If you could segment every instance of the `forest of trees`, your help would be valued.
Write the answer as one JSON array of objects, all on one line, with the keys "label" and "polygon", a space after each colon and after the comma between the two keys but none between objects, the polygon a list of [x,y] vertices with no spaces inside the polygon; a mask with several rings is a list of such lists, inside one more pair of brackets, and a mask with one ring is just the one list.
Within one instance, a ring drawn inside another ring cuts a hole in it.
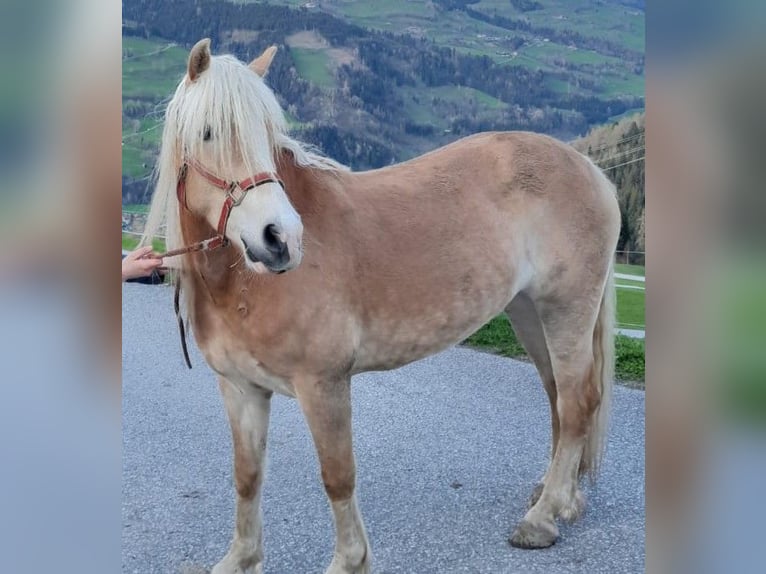
[{"label": "forest of trees", "polygon": [[574,142],[574,147],[592,158],[615,184],[623,222],[617,249],[628,251],[645,251],[645,127],[645,113],[623,119],[619,122],[593,129],[587,136]]}]

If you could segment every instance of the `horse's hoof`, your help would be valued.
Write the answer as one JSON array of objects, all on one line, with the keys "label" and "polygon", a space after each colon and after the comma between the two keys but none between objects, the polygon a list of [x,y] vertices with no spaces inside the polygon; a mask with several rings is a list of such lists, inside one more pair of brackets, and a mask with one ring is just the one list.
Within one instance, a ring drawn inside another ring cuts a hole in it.
[{"label": "horse's hoof", "polygon": [[368,564],[363,564],[358,567],[354,568],[342,568],[338,566],[332,565],[326,570],[325,574],[370,574],[370,569]]},{"label": "horse's hoof", "polygon": [[542,483],[537,484],[533,490],[528,503],[528,508],[531,508],[537,503],[541,496],[544,488],[544,483],[540,482]]},{"label": "horse's hoof", "polygon": [[263,567],[261,562],[242,565],[240,564],[232,564],[231,561],[223,560],[214,566],[210,574],[263,574]]},{"label": "horse's hoof", "polygon": [[361,563],[357,565],[350,565],[344,560],[338,560],[337,555],[325,572],[325,574],[370,574],[371,570],[370,563],[368,559],[369,554],[366,550],[364,557]]},{"label": "horse's hoof", "polygon": [[527,521],[522,521],[516,528],[509,540],[510,544],[514,547],[522,549],[537,549],[550,547],[555,543],[558,537],[558,530],[554,522],[545,522],[535,525]]}]

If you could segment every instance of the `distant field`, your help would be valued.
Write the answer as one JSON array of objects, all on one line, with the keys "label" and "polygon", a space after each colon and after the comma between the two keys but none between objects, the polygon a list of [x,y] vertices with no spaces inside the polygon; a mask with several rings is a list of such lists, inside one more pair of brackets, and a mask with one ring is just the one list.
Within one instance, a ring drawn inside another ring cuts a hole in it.
[{"label": "distant field", "polygon": [[148,213],[149,209],[149,205],[143,204],[126,204],[121,207],[123,211],[131,212]]},{"label": "distant field", "polygon": [[[602,88],[598,96],[644,95],[644,75],[636,76],[628,63],[618,56],[597,52],[591,49],[575,49],[523,30],[511,30],[479,20],[460,10],[447,11],[431,3],[408,0],[354,0],[322,3],[323,10],[361,26],[392,33],[424,36],[443,46],[474,55],[485,55],[501,63],[510,63],[553,72],[566,70],[563,63],[586,66],[572,75],[593,81]],[[536,29],[550,29],[561,32],[574,32],[582,36],[609,42],[640,54],[645,50],[645,14],[615,3],[596,3],[591,0],[547,0],[541,3],[544,8],[522,13],[513,8],[508,0],[482,0],[469,8],[489,16],[496,14],[515,20],[525,20]],[[509,38],[524,38],[526,44],[518,49],[516,58],[509,57],[510,50],[505,42]],[[306,0],[270,0],[271,3],[298,7],[306,4]],[[559,86],[562,91],[570,89],[574,82],[564,82]]]},{"label": "distant field", "polygon": [[640,329],[644,328],[645,322],[645,292],[643,291],[628,289],[621,289],[617,288],[617,324],[621,327]]},{"label": "distant field", "polygon": [[[122,88],[123,115],[122,130],[122,170],[125,175],[134,178],[146,177],[150,174],[154,164],[155,151],[158,147],[161,136],[161,123],[164,110],[163,102],[169,99],[184,73],[188,56],[188,50],[163,40],[131,37],[122,37]],[[130,109],[140,110],[131,114]]]},{"label": "distant field", "polygon": [[433,14],[433,10],[427,6],[427,2],[414,2],[406,0],[373,0],[375,1],[348,2],[338,8],[347,16],[354,19],[384,24],[395,21],[400,22],[404,21],[408,18],[423,18]]},{"label": "distant field", "polygon": [[501,109],[508,108],[507,104],[479,90],[462,86],[446,86],[432,87],[419,86],[398,88],[404,100],[404,111],[409,119],[417,123],[445,129],[449,124],[449,119],[435,112],[432,102],[435,98],[458,105],[463,109],[470,105],[475,106],[476,113],[491,112]]},{"label": "distant field", "polygon": [[143,99],[149,99],[153,101],[168,98],[174,91],[185,70],[188,56],[188,49],[163,41],[158,41],[132,37],[123,37],[123,59],[122,64],[123,76],[122,93],[124,99],[136,98]]},{"label": "distant field", "polygon": [[330,87],[334,86],[335,82],[329,66],[329,59],[324,50],[307,49],[303,48],[291,47],[290,51],[295,63],[296,69],[300,76],[309,81],[321,87]]},{"label": "distant field", "polygon": [[[128,251],[132,251],[137,247],[139,243],[140,237],[134,235],[122,233],[122,249]],[[160,239],[155,239],[153,242],[153,250],[160,253],[165,251],[165,244],[164,240]]]},{"label": "distant field", "polygon": [[[497,61],[552,71],[563,71],[562,63],[585,65],[585,69],[574,74],[596,81],[598,85],[607,83],[602,95],[644,95],[644,75],[638,76],[617,56],[598,53],[589,49],[576,49],[521,30],[509,30],[471,17],[464,11],[445,11],[427,3],[404,0],[358,0],[354,2],[338,2],[325,5],[324,9],[362,26],[394,33],[407,33],[426,36],[438,44],[476,55],[486,55]],[[497,14],[516,20],[526,20],[536,28],[548,28],[560,31],[573,31],[583,36],[610,42],[636,52],[643,52],[645,48],[645,16],[622,6],[611,4],[596,4],[590,0],[552,0],[543,2],[543,9],[522,13],[515,10],[507,0],[483,0],[469,7],[487,15]],[[525,38],[528,43],[517,49],[518,55],[514,60],[508,56],[509,49],[504,45],[504,38]],[[278,3],[296,6],[305,3],[287,0]]]}]

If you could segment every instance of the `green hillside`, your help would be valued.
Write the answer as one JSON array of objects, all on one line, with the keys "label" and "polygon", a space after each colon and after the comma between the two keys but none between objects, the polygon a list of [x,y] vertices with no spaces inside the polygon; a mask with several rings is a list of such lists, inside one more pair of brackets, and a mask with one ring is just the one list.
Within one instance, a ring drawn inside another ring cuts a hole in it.
[{"label": "green hillside", "polygon": [[500,63],[510,63],[561,74],[570,78],[557,86],[561,90],[577,90],[612,96],[625,95],[644,96],[644,85],[645,15],[642,2],[583,0],[540,0],[536,2],[501,0],[436,1],[388,0],[269,0],[268,4],[283,5],[328,13],[363,27],[390,33],[410,35],[427,38],[438,45],[449,47],[468,54],[485,55]]},{"label": "green hillside", "polygon": [[124,37],[122,44],[123,59],[122,64],[122,99],[123,103],[122,126],[122,139],[123,175],[132,178],[142,178],[149,174],[153,166],[161,136],[161,123],[164,110],[162,105],[172,94],[185,68],[188,50],[165,40],[154,40],[132,37]]}]

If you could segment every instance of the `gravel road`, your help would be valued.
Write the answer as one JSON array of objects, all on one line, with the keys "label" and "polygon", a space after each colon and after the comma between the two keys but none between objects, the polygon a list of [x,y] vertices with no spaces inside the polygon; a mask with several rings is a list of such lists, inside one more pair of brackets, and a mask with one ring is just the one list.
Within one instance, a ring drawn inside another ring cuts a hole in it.
[{"label": "gravel road", "polygon": [[[560,525],[561,540],[551,549],[532,551],[515,550],[506,541],[514,525],[522,516],[531,490],[544,471],[549,449],[549,408],[533,365],[462,348],[455,348],[395,371],[367,373],[354,378],[353,399],[359,499],[371,542],[375,574],[644,573],[644,392],[617,386],[615,390],[611,433],[599,483],[584,487],[589,503],[585,516],[574,525]],[[205,572],[226,553],[233,526],[232,454],[229,430],[213,373],[190,341],[193,371],[184,366],[172,308],[172,291],[166,287],[123,285],[123,442],[122,573],[153,574]],[[294,400],[275,395],[272,406],[267,473],[263,497],[266,574],[322,574],[331,557],[333,545],[332,517],[319,479],[318,462],[305,424]]]}]

